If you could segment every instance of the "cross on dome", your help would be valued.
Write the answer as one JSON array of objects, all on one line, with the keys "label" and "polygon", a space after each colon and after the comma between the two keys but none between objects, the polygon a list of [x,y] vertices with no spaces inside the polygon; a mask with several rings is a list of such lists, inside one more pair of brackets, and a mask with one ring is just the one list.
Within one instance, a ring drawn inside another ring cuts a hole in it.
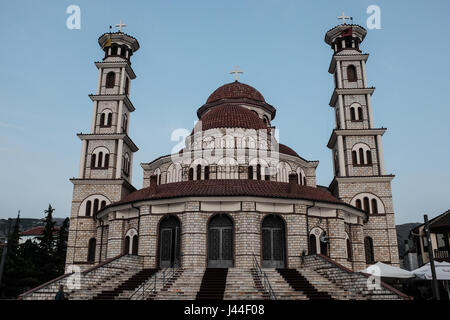
[{"label": "cross on dome", "polygon": [[353,18],[349,16],[345,16],[344,12],[342,12],[342,15],[337,18],[342,20],[342,25],[345,25],[346,23],[346,19],[351,19]]},{"label": "cross on dome", "polygon": [[115,25],[115,26],[119,28],[119,32],[122,32],[122,27],[126,27],[127,25],[122,23],[122,20],[120,20],[120,23]]},{"label": "cross on dome", "polygon": [[241,75],[243,72],[244,71],[240,71],[238,67],[239,66],[235,66],[235,69],[234,70],[230,72],[230,74],[234,74],[235,76],[235,81],[238,81],[238,77],[240,73]]}]

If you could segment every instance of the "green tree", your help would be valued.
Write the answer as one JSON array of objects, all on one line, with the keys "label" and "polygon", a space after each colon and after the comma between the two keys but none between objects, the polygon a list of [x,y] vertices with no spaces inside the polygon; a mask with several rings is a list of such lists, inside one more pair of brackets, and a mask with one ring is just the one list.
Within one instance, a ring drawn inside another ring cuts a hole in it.
[{"label": "green tree", "polygon": [[46,213],[46,217],[44,219],[44,226],[40,240],[39,246],[41,250],[40,255],[40,267],[44,273],[43,283],[54,278],[58,275],[57,267],[55,263],[55,239],[54,232],[56,223],[53,219],[53,213],[55,210],[50,203],[48,209],[44,211]]},{"label": "green tree", "polygon": [[57,268],[58,275],[59,274],[63,274],[64,272],[65,263],[67,248],[69,225],[70,219],[66,218],[63,222],[62,226],[60,228],[56,244],[55,257],[55,261]]}]

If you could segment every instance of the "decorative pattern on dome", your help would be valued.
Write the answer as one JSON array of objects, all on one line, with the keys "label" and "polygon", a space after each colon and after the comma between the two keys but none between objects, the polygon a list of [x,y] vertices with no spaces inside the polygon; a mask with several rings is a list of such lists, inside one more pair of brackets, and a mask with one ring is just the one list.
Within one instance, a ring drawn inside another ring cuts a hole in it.
[{"label": "decorative pattern on dome", "polygon": [[[258,130],[267,128],[267,126],[261,118],[255,112],[240,106],[233,104],[224,104],[212,108],[200,118],[203,131],[215,128],[241,128]],[[196,128],[201,124],[197,121]]]},{"label": "decorative pattern on dome", "polygon": [[262,102],[265,102],[265,100],[261,93],[254,88],[248,85],[235,81],[235,82],[224,85],[215,90],[209,97],[206,103],[211,103],[219,100],[226,99],[232,99],[245,98],[254,100]]}]

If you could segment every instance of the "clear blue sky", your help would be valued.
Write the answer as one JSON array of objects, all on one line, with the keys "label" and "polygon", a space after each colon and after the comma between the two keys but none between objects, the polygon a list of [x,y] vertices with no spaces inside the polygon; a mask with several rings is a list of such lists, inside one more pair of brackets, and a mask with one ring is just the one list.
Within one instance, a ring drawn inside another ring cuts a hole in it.
[{"label": "clear blue sky", "polygon": [[[331,153],[326,144],[334,125],[333,111],[328,105],[333,87],[332,76],[327,72],[332,52],[323,40],[325,32],[339,23],[336,17],[343,12],[354,17],[354,22],[366,26],[367,7],[375,3],[381,7],[381,30],[369,30],[361,49],[370,54],[367,67],[369,85],[377,87],[373,97],[373,110],[376,126],[389,128],[383,139],[386,171],[396,175],[392,185],[397,223],[421,221],[424,212],[433,217],[449,208],[450,109],[448,95],[450,42],[448,37],[450,16],[450,1],[298,1],[294,0],[162,1],[0,1],[0,29],[2,44],[0,52],[0,218],[13,217],[20,208],[24,217],[41,217],[49,202],[56,208],[56,217],[69,216],[72,193],[70,178],[78,174],[81,143],[75,133],[90,131],[92,107],[88,94],[96,92],[97,70],[93,63],[102,59],[102,52],[97,43],[98,37],[121,19],[129,26],[124,30],[139,40],[141,48],[133,57],[133,67],[137,75],[131,86],[132,100],[136,108],[130,123],[130,135],[141,150],[135,155],[133,184],[140,189],[142,185],[142,170],[139,165],[169,152],[175,143],[170,140],[170,133],[177,128],[191,129],[196,118],[195,111],[217,87],[234,79],[227,73],[237,64],[246,72],[240,79],[258,89],[278,111],[274,123],[280,130],[281,142],[290,146],[307,159],[320,161],[317,173],[318,184],[328,185],[332,178]],[[66,9],[71,3],[81,7],[81,30],[66,29]]]}]

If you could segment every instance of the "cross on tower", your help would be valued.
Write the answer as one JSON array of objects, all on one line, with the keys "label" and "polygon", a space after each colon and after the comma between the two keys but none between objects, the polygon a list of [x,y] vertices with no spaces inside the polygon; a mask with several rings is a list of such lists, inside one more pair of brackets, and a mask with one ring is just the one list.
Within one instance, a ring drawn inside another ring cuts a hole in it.
[{"label": "cross on tower", "polygon": [[237,66],[236,65],[234,70],[230,72],[230,74],[234,74],[235,76],[235,81],[238,81],[238,75],[243,73],[243,71],[240,71],[238,67],[239,66]]},{"label": "cross on tower", "polygon": [[115,25],[115,26],[119,28],[119,32],[122,32],[122,27],[126,27],[127,25],[122,23],[122,20],[120,20],[120,23]]},{"label": "cross on tower", "polygon": [[353,18],[349,16],[345,16],[344,12],[342,12],[342,15],[338,17],[338,19],[342,19],[342,24],[345,25],[346,23],[346,19],[351,19]]}]

